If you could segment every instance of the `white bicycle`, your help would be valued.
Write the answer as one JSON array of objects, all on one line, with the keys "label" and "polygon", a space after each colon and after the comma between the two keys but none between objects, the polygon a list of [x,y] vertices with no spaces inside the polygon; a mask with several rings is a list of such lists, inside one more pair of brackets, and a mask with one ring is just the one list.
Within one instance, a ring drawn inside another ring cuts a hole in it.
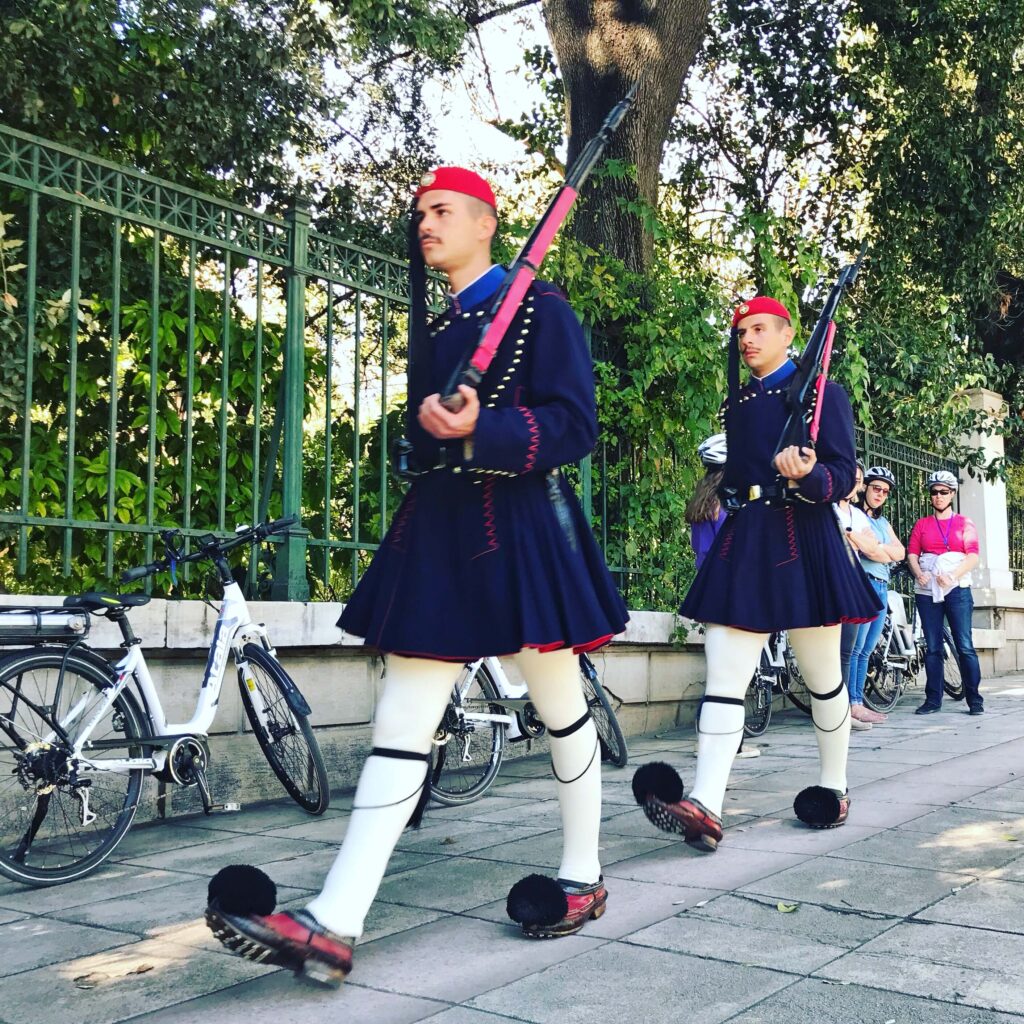
[{"label": "white bicycle", "polygon": [[[323,758],[308,722],[310,707],[278,661],[265,627],[252,621],[240,588],[233,579],[227,553],[245,544],[256,545],[297,521],[291,517],[255,527],[239,527],[234,538],[221,542],[211,535],[200,539],[198,550],[185,556],[177,550],[178,531],[162,531],[166,558],[122,573],[122,583],[140,579],[188,562],[209,561],[216,567],[224,592],[194,714],[186,723],[168,723],[140,645],[128,619],[128,610],[148,603],[147,595],[90,593],[65,599],[63,607],[26,607],[0,611],[0,644],[24,647],[0,659],[0,875],[39,887],[70,881],[91,873],[111,854],[134,820],[145,774],[172,784],[197,788],[206,813],[226,805],[214,805],[207,780],[209,756],[207,734],[216,714],[229,654],[234,658],[242,700],[250,725],[274,773],[294,800],[311,814],[322,814],[329,804],[329,787]],[[124,655],[111,663],[86,644],[91,615],[103,615],[120,627]]]},{"label": "white bicycle", "polygon": [[[528,741],[542,736],[545,728],[529,698],[526,684],[513,684],[505,674],[498,658],[490,657],[467,664],[452,692],[452,697],[435,735],[431,782],[431,799],[448,806],[467,804],[481,798],[491,786],[500,768],[506,743]],[[628,750],[608,694],[601,683],[594,665],[585,653],[579,656],[583,692],[598,732],[602,760],[623,768],[628,760]]]}]

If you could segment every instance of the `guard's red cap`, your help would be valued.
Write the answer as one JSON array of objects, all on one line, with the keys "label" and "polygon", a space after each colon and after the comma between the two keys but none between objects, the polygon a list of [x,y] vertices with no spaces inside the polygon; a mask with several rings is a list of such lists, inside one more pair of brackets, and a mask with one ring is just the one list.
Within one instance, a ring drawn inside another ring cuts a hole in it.
[{"label": "guard's red cap", "polygon": [[778,301],[769,297],[758,296],[748,301],[741,303],[735,310],[732,321],[732,327],[736,327],[742,319],[757,314],[772,314],[783,318],[788,321],[792,319],[788,310]]},{"label": "guard's red cap", "polygon": [[414,194],[417,198],[427,192],[434,190],[447,190],[465,194],[478,199],[496,209],[497,204],[493,190],[486,180],[476,173],[467,169],[458,167],[439,167],[423,175]]}]

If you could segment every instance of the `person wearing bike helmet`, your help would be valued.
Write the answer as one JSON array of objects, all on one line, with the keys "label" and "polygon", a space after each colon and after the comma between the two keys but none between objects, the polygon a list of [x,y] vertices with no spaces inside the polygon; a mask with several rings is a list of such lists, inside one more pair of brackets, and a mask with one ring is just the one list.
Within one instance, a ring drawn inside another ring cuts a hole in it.
[{"label": "person wearing bike helmet", "polygon": [[758,664],[765,638],[785,628],[809,689],[820,758],[819,784],[800,791],[793,805],[797,818],[813,828],[842,826],[850,812],[846,775],[851,707],[840,669],[840,623],[870,621],[881,604],[841,534],[831,506],[855,484],[854,418],[846,391],[830,380],[822,390],[819,431],[815,447],[775,449],[788,416],[787,391],[798,368],[787,353],[795,335],[788,310],[774,298],[760,297],[741,304],[733,313],[729,379],[736,382],[740,357],[751,372],[746,384],[729,393],[720,413],[727,436],[728,456],[723,484],[735,501],[683,603],[679,614],[706,624],[707,683],[701,710],[696,778],[688,797],[675,770],[665,764],[644,765],[633,779],[633,794],[656,827],[679,834],[694,848],[713,853],[722,837],[722,805],[744,718],[744,692]]},{"label": "person wearing bike helmet", "polygon": [[410,372],[409,432],[415,476],[378,549],[341,615],[338,626],[388,656],[383,687],[374,715],[372,748],[361,773],[343,845],[318,895],[303,909],[271,915],[221,915],[228,938],[260,962],[316,971],[329,984],[339,984],[351,967],[353,947],[404,827],[416,822],[427,799],[434,735],[465,663],[489,656],[514,656],[550,737],[553,775],[561,813],[563,848],[557,879],[531,875],[509,893],[508,911],[531,938],[570,935],[604,912],[607,896],[599,860],[601,761],[598,736],[580,685],[579,653],[598,649],[624,628],[628,615],[574,492],[558,468],[589,455],[598,435],[593,367],[579,320],[560,291],[540,280],[532,283],[479,389],[459,387],[465,405],[454,413],[440,401],[447,382],[479,338],[481,324],[507,272],[490,257],[497,220],[495,195],[485,179],[464,168],[440,167],[424,176],[415,194],[410,233],[411,276],[419,282],[412,306],[425,309],[424,263],[446,275],[450,288],[446,310],[429,325],[414,319],[410,344],[417,372]]},{"label": "person wearing bike helmet", "polygon": [[980,563],[979,542],[976,526],[968,517],[954,513],[952,505],[958,490],[958,480],[951,472],[940,469],[926,479],[932,513],[915,522],[907,546],[907,560],[915,580],[915,598],[926,642],[926,696],[916,713],[923,715],[939,712],[942,704],[944,668],[943,619],[948,622],[959,662],[969,714],[978,716],[984,712],[984,701],[980,691],[980,663],[973,644],[972,631],[973,598],[971,592],[971,571]]},{"label": "person wearing bike helmet", "polygon": [[[865,468],[859,458],[856,464],[856,475],[854,487],[849,494],[834,504],[835,515],[847,541],[853,549],[858,560],[863,551],[876,548],[877,542],[865,515],[857,504],[862,491]],[[869,731],[873,728],[870,721],[854,713],[854,693],[850,686],[850,666],[852,650],[861,626],[857,623],[842,623],[841,631],[840,662],[843,682],[849,692],[851,704],[851,731]]]},{"label": "person wearing bike helmet", "polygon": [[698,447],[698,454],[706,470],[705,475],[698,484],[686,508],[686,518],[691,528],[691,545],[695,554],[696,568],[700,568],[727,514],[722,510],[718,495],[718,488],[723,477],[727,454],[726,434],[718,433],[704,440]]},{"label": "person wearing bike helmet", "polygon": [[858,506],[865,516],[871,532],[872,548],[858,551],[860,561],[884,607],[872,622],[860,624],[851,648],[849,682],[852,716],[874,725],[887,721],[887,716],[864,706],[863,697],[869,658],[877,643],[884,626],[891,563],[902,561],[906,551],[881,511],[890,494],[896,489],[895,477],[886,466],[872,466],[865,472],[864,487]]}]

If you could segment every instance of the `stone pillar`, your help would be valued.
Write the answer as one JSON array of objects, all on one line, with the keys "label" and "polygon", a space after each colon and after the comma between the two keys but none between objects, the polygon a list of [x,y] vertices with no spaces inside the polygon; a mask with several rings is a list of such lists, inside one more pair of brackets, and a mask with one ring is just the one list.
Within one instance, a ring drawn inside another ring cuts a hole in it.
[{"label": "stone pillar", "polygon": [[[1001,480],[991,482],[963,473],[959,498],[959,512],[973,520],[979,532],[981,566],[972,573],[974,588],[1013,589],[1013,577],[1009,567],[1009,542],[1006,487]],[[1006,404],[1000,394],[984,388],[975,388],[967,391],[970,409],[982,411],[989,423],[1000,424],[1006,414]],[[985,466],[1004,456],[1004,444],[1002,433],[998,431],[988,434],[973,432],[962,439],[964,445],[982,450]]]}]

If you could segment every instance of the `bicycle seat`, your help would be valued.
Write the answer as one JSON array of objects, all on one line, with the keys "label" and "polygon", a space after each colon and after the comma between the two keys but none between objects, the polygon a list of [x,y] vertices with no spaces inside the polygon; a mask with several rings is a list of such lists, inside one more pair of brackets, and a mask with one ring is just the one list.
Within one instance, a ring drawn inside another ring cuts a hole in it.
[{"label": "bicycle seat", "polygon": [[116,595],[100,592],[89,592],[76,596],[68,596],[62,604],[66,607],[83,607],[91,611],[110,611],[132,607],[138,607],[148,604],[152,598],[148,595],[142,594],[130,594]]}]

